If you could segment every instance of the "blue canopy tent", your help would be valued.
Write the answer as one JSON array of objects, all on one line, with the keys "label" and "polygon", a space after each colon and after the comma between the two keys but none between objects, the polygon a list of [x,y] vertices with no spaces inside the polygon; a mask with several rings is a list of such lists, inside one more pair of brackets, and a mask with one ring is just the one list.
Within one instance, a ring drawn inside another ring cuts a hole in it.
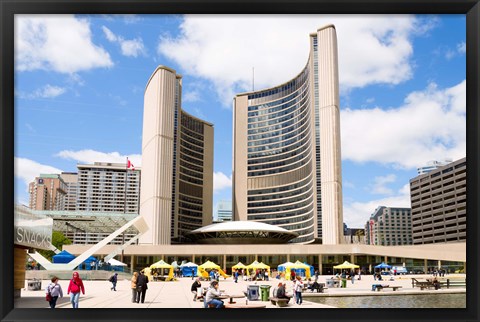
[{"label": "blue canopy tent", "polygon": [[[382,270],[385,269],[390,269],[391,267],[391,266],[383,262],[382,263],[375,266],[374,268]],[[380,274],[384,275],[388,275],[388,273],[389,272],[385,271]]]},{"label": "blue canopy tent", "polygon": [[75,257],[75,256],[65,250],[64,250],[59,253],[55,255],[52,257],[53,263],[63,263],[63,264],[71,262]]},{"label": "blue canopy tent", "polygon": [[98,260],[95,257],[91,256],[90,256],[82,263],[78,266],[78,269],[91,270],[92,268],[91,264],[92,262],[94,263]]},{"label": "blue canopy tent", "polygon": [[382,263],[375,266],[375,268],[379,268],[382,269],[387,268],[391,268],[391,266],[383,262]]},{"label": "blue canopy tent", "polygon": [[285,271],[287,266],[293,265],[293,263],[291,262],[288,262],[278,265],[277,270],[281,272]]},{"label": "blue canopy tent", "polygon": [[188,263],[187,263],[180,265],[180,268],[182,272],[182,276],[187,277],[191,277],[193,273],[193,276],[197,276],[198,269],[198,265],[191,262],[190,262]]},{"label": "blue canopy tent", "polygon": [[312,265],[310,265],[305,262],[304,263],[304,264],[310,266],[310,275],[313,276],[314,276],[315,272],[314,266]]}]

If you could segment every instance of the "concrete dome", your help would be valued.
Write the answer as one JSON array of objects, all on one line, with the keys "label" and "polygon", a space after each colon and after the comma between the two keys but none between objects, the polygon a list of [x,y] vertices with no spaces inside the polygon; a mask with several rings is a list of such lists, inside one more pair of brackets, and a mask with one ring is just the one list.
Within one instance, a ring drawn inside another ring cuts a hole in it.
[{"label": "concrete dome", "polygon": [[291,232],[283,228],[276,226],[254,221],[231,221],[229,222],[225,222],[213,224],[192,231],[185,235],[196,243],[205,244],[278,244],[285,243],[299,235],[295,232]]}]

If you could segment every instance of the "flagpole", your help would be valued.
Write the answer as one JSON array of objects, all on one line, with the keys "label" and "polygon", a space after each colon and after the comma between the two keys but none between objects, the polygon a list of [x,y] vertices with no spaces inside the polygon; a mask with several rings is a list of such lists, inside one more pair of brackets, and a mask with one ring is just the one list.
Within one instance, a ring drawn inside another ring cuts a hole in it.
[{"label": "flagpole", "polygon": [[[126,212],[126,204],[127,190],[128,172],[128,157],[126,157],[126,166],[125,170],[126,170],[125,175],[125,179],[124,196],[124,215]],[[123,231],[122,233],[122,246],[126,243],[125,242],[125,236]],[[124,251],[123,246],[122,249],[121,258],[121,262],[125,261],[124,260]]]},{"label": "flagpole", "polygon": [[128,157],[125,159],[127,160],[126,165],[126,169],[125,167],[126,171],[125,173],[126,175],[125,179],[124,194],[124,213],[126,213],[126,205],[127,189],[128,173]]}]

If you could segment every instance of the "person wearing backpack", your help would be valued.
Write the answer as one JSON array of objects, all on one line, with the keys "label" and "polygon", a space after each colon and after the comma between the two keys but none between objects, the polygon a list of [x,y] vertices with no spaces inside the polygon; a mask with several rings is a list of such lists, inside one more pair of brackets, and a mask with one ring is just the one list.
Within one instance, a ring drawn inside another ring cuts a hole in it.
[{"label": "person wearing backpack", "polygon": [[116,291],[116,286],[118,277],[118,273],[116,273],[112,275],[109,279],[109,280],[112,284],[111,290]]},{"label": "person wearing backpack", "polygon": [[83,282],[79,276],[78,272],[74,272],[73,275],[72,279],[70,281],[67,291],[67,295],[70,294],[70,300],[72,304],[73,308],[78,308],[79,302],[80,292],[80,290],[84,296],[85,292]]},{"label": "person wearing backpack", "polygon": [[58,277],[54,276],[53,276],[51,280],[51,283],[47,286],[46,291],[47,296],[46,294],[47,301],[48,301],[51,308],[53,309],[55,308],[58,297],[63,297],[63,292],[61,287],[58,283]]}]

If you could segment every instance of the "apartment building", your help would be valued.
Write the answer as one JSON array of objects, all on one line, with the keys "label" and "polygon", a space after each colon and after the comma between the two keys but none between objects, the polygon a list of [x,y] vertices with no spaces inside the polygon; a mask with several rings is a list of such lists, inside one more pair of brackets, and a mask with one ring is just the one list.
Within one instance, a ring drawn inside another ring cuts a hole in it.
[{"label": "apartment building", "polygon": [[412,227],[411,208],[400,208],[380,206],[374,212],[365,226],[366,243],[370,245],[380,245],[384,246],[403,245],[412,245]]},{"label": "apartment building", "polygon": [[413,244],[420,244],[443,243],[466,241],[466,158],[463,158],[416,177],[410,180],[410,187],[412,215]]}]

